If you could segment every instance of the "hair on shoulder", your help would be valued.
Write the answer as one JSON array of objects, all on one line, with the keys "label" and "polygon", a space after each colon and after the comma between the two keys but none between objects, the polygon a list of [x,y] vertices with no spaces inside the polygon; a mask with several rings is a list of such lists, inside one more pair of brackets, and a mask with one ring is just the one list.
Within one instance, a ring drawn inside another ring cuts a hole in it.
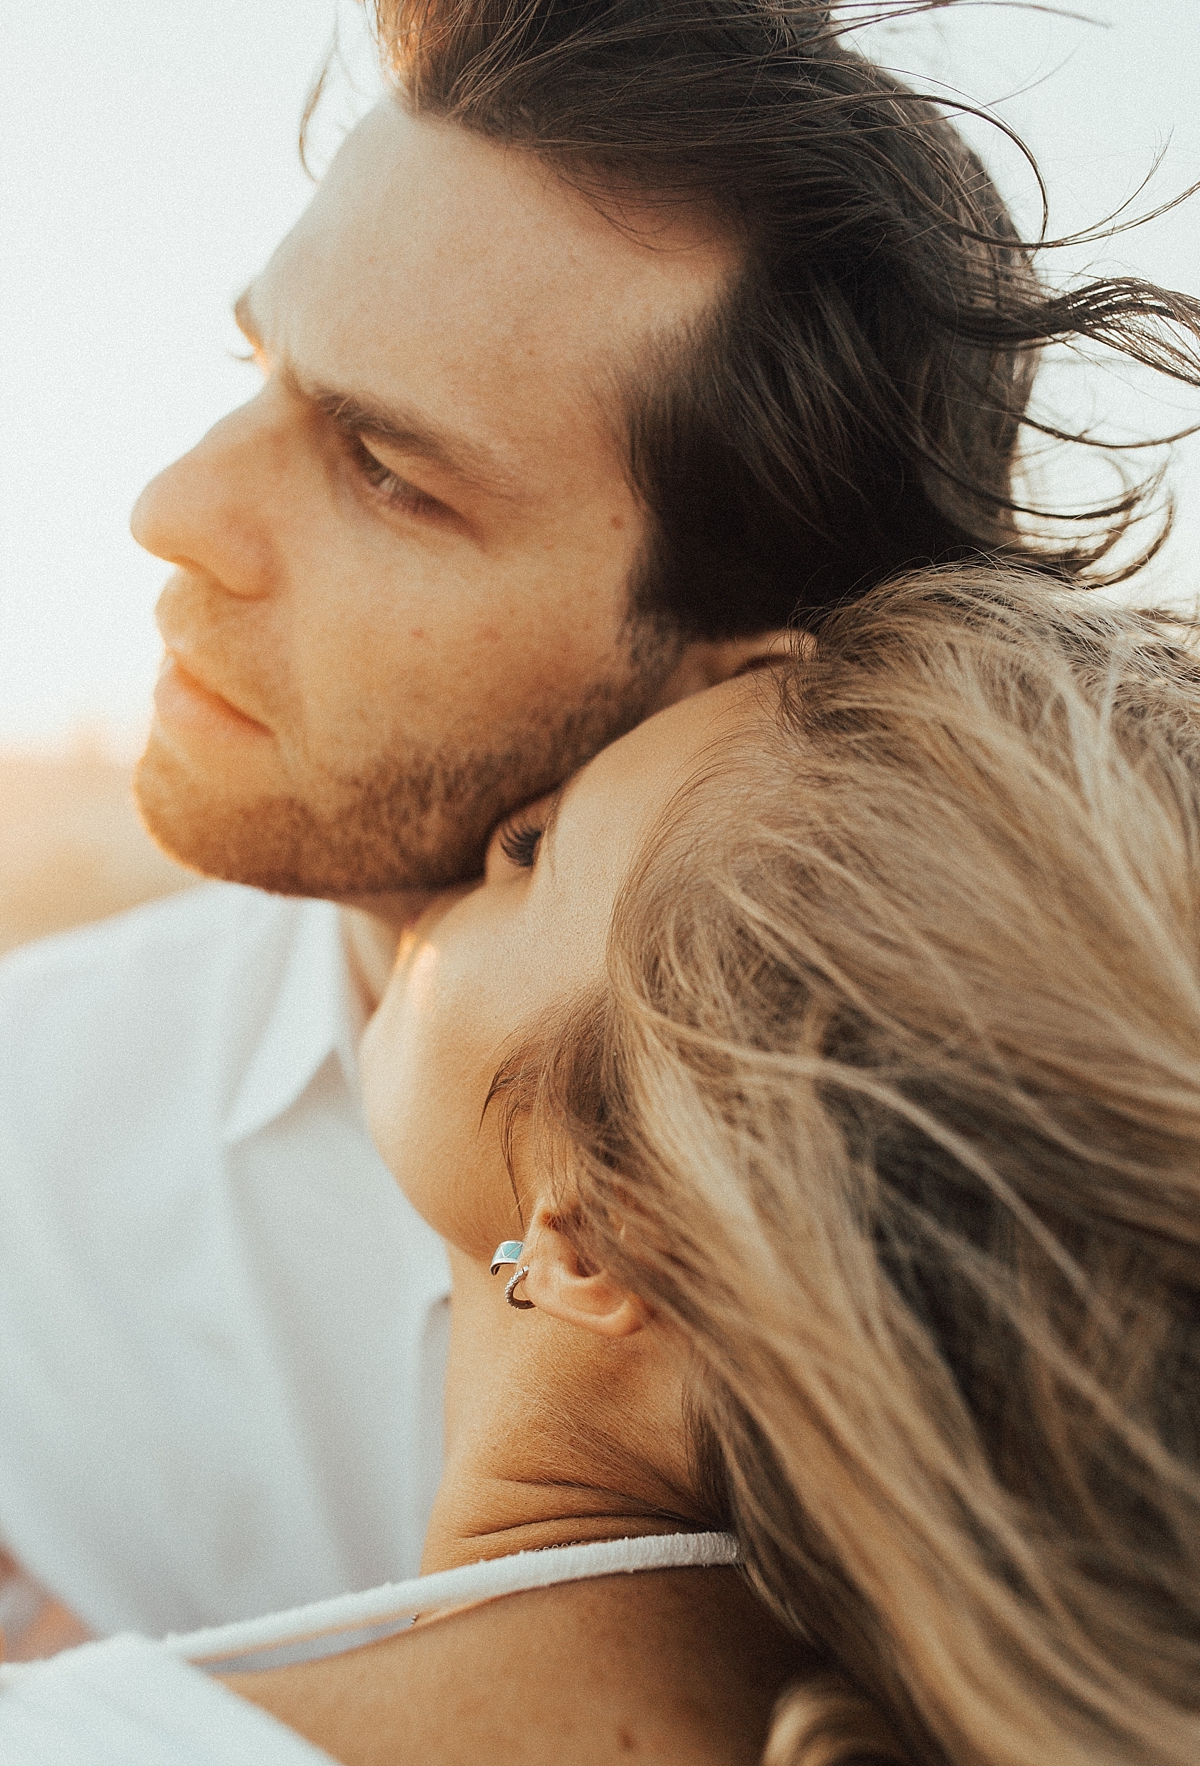
[{"label": "hair on shoulder", "polygon": [[620,902],[610,944],[609,989],[517,1063],[509,1108],[527,1110],[573,1204],[582,1249],[688,1336],[700,1367],[693,1400],[724,1473],[718,1524],[733,1524],[757,1590],[833,1677],[800,1685],[781,1711],[767,1758],[773,1766],[893,1759],[919,1766],[1192,1766],[1200,1739],[1200,783],[1200,669],[1187,630],[1018,572],[952,569],[894,582],[821,620],[816,655],[785,672],[774,712],[735,736],[650,840]]}]

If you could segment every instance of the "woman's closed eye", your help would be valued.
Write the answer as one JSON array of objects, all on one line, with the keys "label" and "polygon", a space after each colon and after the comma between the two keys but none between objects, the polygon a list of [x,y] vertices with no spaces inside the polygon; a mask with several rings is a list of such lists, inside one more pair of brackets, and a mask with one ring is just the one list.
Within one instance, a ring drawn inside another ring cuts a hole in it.
[{"label": "woman's closed eye", "polygon": [[501,831],[498,837],[499,849],[507,860],[518,868],[529,870],[534,868],[544,829],[535,822],[518,819],[508,823]]},{"label": "woman's closed eye", "polygon": [[529,802],[511,813],[495,832],[490,850],[511,867],[529,872],[536,868],[542,856],[551,849],[559,808],[570,780],[543,797]]}]

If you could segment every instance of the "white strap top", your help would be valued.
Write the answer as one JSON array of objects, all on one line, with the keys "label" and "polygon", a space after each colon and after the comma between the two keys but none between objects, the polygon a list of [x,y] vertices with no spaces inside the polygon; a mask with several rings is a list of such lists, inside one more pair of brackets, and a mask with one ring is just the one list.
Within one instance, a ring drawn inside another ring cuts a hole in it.
[{"label": "white strap top", "polygon": [[0,1667],[0,1760],[10,1766],[187,1766],[241,1766],[248,1758],[263,1766],[328,1766],[328,1757],[259,1709],[231,1693],[211,1675],[246,1668],[267,1668],[344,1652],[403,1630],[419,1614],[466,1605],[511,1593],[612,1574],[737,1563],[736,1543],[728,1534],[664,1535],[525,1552],[322,1602],[288,1612],[155,1641],[128,1634],[88,1644],[46,1661]]},{"label": "white strap top", "polygon": [[576,1580],[657,1569],[730,1565],[737,1561],[736,1541],[726,1533],[685,1533],[642,1537],[523,1552],[315,1603],[283,1613],[165,1638],[162,1648],[213,1673],[272,1667],[344,1652],[395,1634],[411,1624],[416,1615]]}]

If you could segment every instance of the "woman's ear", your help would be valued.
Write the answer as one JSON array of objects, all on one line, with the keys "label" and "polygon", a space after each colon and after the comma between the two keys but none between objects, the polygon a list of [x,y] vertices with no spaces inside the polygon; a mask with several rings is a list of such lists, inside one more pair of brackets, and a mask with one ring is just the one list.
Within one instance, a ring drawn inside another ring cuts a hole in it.
[{"label": "woman's ear", "polygon": [[619,1285],[605,1271],[586,1271],[571,1240],[562,1232],[558,1218],[546,1204],[539,1202],[527,1233],[523,1258],[529,1269],[523,1284],[523,1293],[542,1313],[600,1336],[614,1338],[629,1336],[643,1329],[649,1319],[643,1304]]}]

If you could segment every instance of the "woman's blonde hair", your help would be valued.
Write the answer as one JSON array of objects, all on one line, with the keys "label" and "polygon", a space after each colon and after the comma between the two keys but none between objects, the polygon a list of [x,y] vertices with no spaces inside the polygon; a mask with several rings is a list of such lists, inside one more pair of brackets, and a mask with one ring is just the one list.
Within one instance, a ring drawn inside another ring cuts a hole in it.
[{"label": "woman's blonde hair", "polygon": [[891,1759],[991,1766],[1196,1765],[1200,1745],[1200,668],[1166,623],[1015,573],[950,571],[893,583],[823,621],[816,658],[784,671],[777,716],[717,749],[641,858],[613,921],[609,989],[523,1063],[513,1095],[550,1139],[583,1255],[609,1268],[696,1346],[698,1438],[711,1446],[714,1520],[737,1528],[749,1574],[765,1601],[828,1666],[782,1702],[767,1753],[771,1766]]}]

